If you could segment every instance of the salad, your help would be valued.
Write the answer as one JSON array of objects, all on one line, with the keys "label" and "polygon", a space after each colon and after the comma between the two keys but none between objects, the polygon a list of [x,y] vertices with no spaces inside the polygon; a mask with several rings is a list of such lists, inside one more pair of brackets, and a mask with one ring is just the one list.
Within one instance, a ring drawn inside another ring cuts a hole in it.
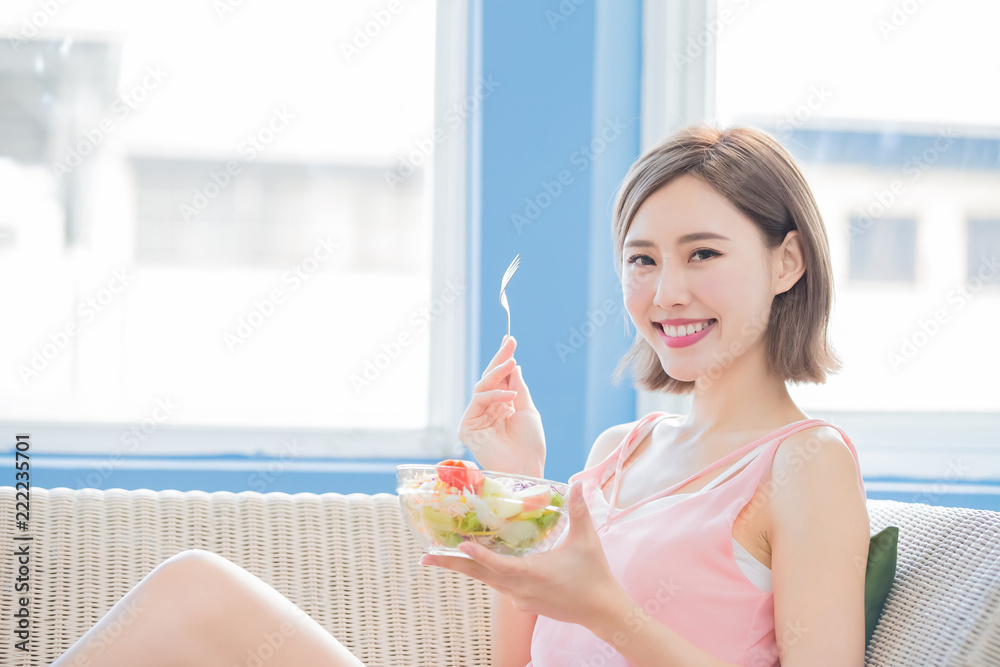
[{"label": "salad", "polygon": [[414,528],[433,545],[453,548],[464,541],[473,540],[497,553],[523,555],[534,552],[544,545],[547,537],[559,535],[553,530],[566,515],[563,495],[551,483],[482,471],[473,462],[449,459],[434,466],[411,466],[416,469],[400,475],[398,491],[401,502]]}]

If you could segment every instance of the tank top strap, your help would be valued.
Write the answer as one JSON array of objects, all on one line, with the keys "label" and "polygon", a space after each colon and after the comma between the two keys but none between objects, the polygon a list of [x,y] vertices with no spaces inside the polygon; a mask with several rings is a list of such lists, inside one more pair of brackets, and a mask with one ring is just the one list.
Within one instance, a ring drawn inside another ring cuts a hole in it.
[{"label": "tank top strap", "polygon": [[609,456],[605,459],[604,464],[599,476],[599,488],[603,486],[613,474],[616,479],[616,484],[621,475],[623,465],[638,445],[655,426],[662,419],[677,415],[661,412],[653,412],[640,419],[629,433]]},{"label": "tank top strap", "polygon": [[[816,419],[809,419],[789,424],[732,452],[699,471],[685,480],[673,486],[669,491],[679,488],[720,466],[742,457],[727,471],[709,483],[708,488],[721,482],[734,470],[739,469],[747,461],[751,460],[775,439],[781,438],[794,432],[794,428],[799,425],[804,429],[809,422],[823,421]],[[618,487],[626,461],[656,423],[665,417],[674,416],[667,413],[651,413],[639,421],[617,450],[616,465],[612,468],[606,465],[601,476],[602,485],[614,473],[615,483],[612,493],[612,499],[617,498]]]},{"label": "tank top strap", "polygon": [[[825,420],[817,418],[808,421],[811,423],[798,423],[802,425],[793,429],[786,433],[782,434],[780,440],[784,440],[787,437],[801,430],[818,426],[827,426],[839,432],[848,448],[854,458],[856,471],[860,489],[866,495],[859,457],[856,449],[852,441],[845,431],[839,427]],[[774,452],[768,457],[773,459]],[[777,445],[773,446],[776,452]]]},{"label": "tank top strap", "polygon": [[[711,481],[710,486],[724,483],[731,473],[746,465],[745,460],[755,465],[761,459],[769,461],[773,458],[777,445],[788,436],[800,430],[821,424],[828,424],[823,419],[809,418],[804,420],[793,422],[741,447],[685,479],[653,495],[647,501],[671,494],[692,481],[721,466],[736,462],[727,472]],[[615,477],[612,489],[607,521],[624,516],[644,503],[637,502],[624,509],[617,507],[617,501],[624,462],[656,421],[670,415],[663,413],[654,413],[641,420],[622,446],[614,468],[606,465],[601,476],[603,483],[612,472]],[[755,475],[738,475],[726,487],[732,492],[740,493],[747,490],[753,491],[759,483],[760,474]],[[705,488],[694,493],[698,494],[709,489]],[[756,456],[763,453],[767,455]]]},{"label": "tank top strap", "polygon": [[712,479],[707,485],[695,493],[700,493],[707,492],[727,479],[735,472],[741,469],[751,461],[769,444],[765,443],[760,445],[751,451],[744,455],[741,459],[737,461],[721,474]]},{"label": "tank top strap", "polygon": [[614,473],[620,461],[624,461],[635,447],[660,419],[671,416],[677,416],[669,413],[655,412],[647,415],[638,421],[615,448],[601,461],[572,475],[567,482],[571,485],[578,479],[587,478],[596,480],[600,489]]},{"label": "tank top strap", "polygon": [[[820,418],[811,418],[789,424],[775,432],[756,442],[761,444],[745,458],[758,458],[750,463],[758,466],[755,474],[733,479],[734,490],[738,490],[738,485],[745,485],[745,490],[752,494],[758,486],[763,476],[771,467],[779,445],[787,438],[800,431],[819,426],[827,426],[837,430],[841,435],[855,459],[857,475],[860,488],[864,493],[864,485],[858,455],[850,439],[842,429]],[[734,465],[732,469],[713,479],[709,486],[723,482],[738,466]],[[719,461],[695,476],[699,476],[723,461]]]}]

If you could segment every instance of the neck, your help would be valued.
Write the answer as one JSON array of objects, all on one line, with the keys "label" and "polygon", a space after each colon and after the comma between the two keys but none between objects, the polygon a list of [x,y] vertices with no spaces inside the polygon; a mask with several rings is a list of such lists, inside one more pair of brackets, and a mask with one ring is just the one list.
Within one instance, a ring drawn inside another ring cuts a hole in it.
[{"label": "neck", "polygon": [[791,399],[784,381],[772,377],[767,370],[766,354],[761,344],[735,359],[714,379],[704,375],[696,384],[691,410],[684,424],[686,429],[703,437],[722,436],[727,434],[778,428],[792,422],[807,418]]}]

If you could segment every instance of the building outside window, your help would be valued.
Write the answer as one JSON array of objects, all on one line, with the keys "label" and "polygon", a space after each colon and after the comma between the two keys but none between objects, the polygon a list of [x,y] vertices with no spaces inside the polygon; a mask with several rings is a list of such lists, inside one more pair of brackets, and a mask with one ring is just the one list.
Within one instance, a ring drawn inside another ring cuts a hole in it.
[{"label": "building outside window", "polygon": [[0,352],[0,406],[19,426],[59,430],[47,452],[109,454],[133,425],[154,421],[157,432],[127,454],[282,453],[283,434],[296,433],[302,454],[339,457],[448,455],[454,451],[460,392],[445,388],[463,376],[461,348],[442,353],[443,343],[461,338],[465,295],[462,256],[453,250],[457,218],[439,203],[460,198],[464,183],[447,173],[458,166],[469,109],[452,62],[464,62],[465,27],[434,2],[406,4],[379,22],[373,16],[385,3],[170,3],[153,11],[119,0],[101,0],[81,6],[55,5],[57,15],[42,17],[33,3],[10,3],[0,11],[5,36],[0,45],[0,266],[0,307],[17,317]]}]

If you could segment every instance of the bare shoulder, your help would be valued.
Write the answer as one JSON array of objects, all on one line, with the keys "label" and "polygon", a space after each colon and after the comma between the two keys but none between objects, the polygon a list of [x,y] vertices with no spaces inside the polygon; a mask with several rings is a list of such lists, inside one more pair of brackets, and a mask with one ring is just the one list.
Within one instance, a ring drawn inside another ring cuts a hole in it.
[{"label": "bare shoulder", "polygon": [[589,468],[603,461],[622,441],[634,427],[639,420],[634,421],[610,427],[604,431],[597,437],[588,457],[585,468]]},{"label": "bare shoulder", "polygon": [[773,471],[784,469],[786,473],[807,469],[811,471],[825,468],[832,464],[839,464],[838,468],[849,468],[856,471],[856,463],[852,452],[839,431],[831,426],[817,425],[797,432],[785,438],[779,445],[775,453]]},{"label": "bare shoulder", "polygon": [[868,519],[864,493],[858,483],[858,465],[850,448],[838,430],[827,425],[818,425],[798,432],[784,439],[776,450],[772,467],[773,490],[770,500],[773,516],[777,518],[798,514],[811,507],[831,501],[841,514],[853,513]]},{"label": "bare shoulder", "polygon": [[[600,434],[595,441],[587,460],[585,467],[589,468],[603,461],[625,438],[632,430],[640,420],[630,422],[610,427]],[[673,419],[681,415],[668,415]]]}]

